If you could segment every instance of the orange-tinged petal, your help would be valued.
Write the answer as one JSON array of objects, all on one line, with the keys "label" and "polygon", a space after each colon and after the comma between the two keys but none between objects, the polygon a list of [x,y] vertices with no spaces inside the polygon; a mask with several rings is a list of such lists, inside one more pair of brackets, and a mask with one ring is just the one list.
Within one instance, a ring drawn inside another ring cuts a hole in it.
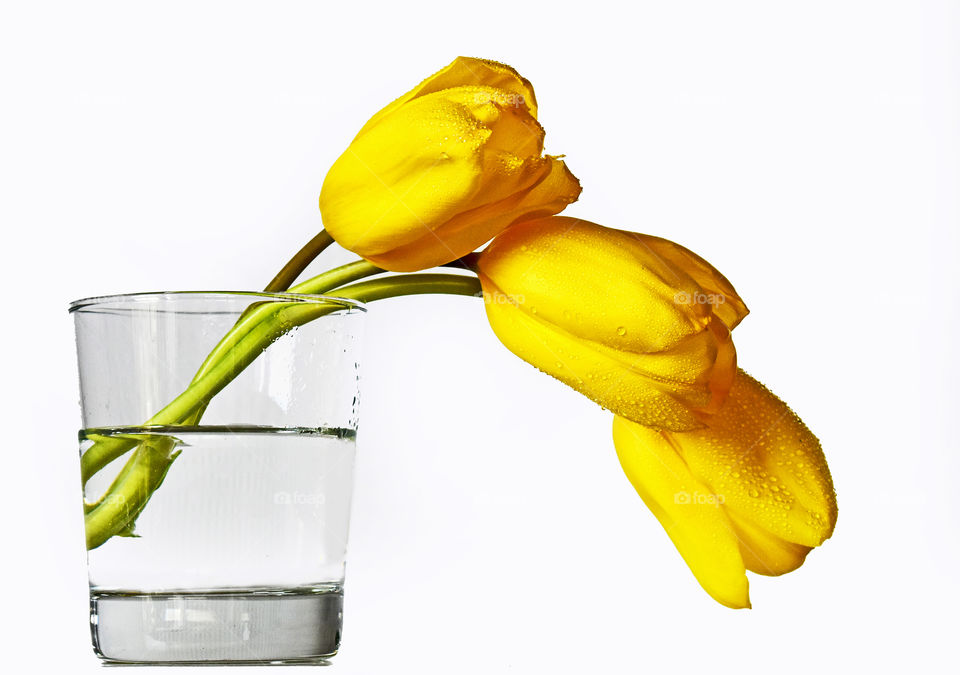
[{"label": "orange-tinged petal", "polygon": [[718,602],[732,608],[750,608],[748,582],[738,540],[731,523],[708,486],[695,477],[677,453],[662,436],[660,442],[649,442],[649,429],[615,416],[613,428],[614,443],[624,471],[647,506],[655,515],[703,588]]}]

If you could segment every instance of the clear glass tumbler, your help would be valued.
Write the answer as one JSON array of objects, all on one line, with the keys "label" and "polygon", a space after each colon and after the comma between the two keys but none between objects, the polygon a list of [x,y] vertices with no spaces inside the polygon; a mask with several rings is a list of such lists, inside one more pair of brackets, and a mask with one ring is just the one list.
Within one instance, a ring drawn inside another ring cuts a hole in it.
[{"label": "clear glass tumbler", "polygon": [[364,309],[359,303],[328,297],[228,292],[186,292],[125,295],[75,301],[70,308],[76,326],[83,429],[79,433],[94,651],[105,661],[132,663],[233,663],[315,661],[335,654],[340,643],[345,555],[352,490],[358,403],[358,345]]}]

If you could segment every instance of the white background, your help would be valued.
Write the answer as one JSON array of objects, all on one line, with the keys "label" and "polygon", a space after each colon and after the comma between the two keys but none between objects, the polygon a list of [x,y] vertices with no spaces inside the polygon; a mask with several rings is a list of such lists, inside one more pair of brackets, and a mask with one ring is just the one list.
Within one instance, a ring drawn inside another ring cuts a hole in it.
[{"label": "white background", "polygon": [[6,3],[0,15],[2,274],[3,568],[2,659],[20,672],[99,669],[89,647],[82,529],[74,440],[79,419],[72,328],[65,305],[76,297],[145,289],[257,289],[321,226],[316,200],[325,172],[369,115],[459,54],[498,59],[516,67],[536,85],[549,153],[565,153],[585,192],[568,214],[677,240],[708,258],[732,280],[753,311],[735,335],[741,364],[791,404],[821,439],[833,470],[841,511],[835,535],[796,572],[778,579],[751,577],[754,610],[734,612],[715,604],[702,590],[622,474],[610,442],[610,415],[509,354],[488,329],[480,301],[463,298],[402,299],[375,304],[369,318],[359,463],[348,577],[344,643],[332,673],[695,672],[889,670],[910,665],[946,666],[955,659],[960,541],[956,426],[960,153],[960,2],[800,2],[524,3],[477,3]]}]

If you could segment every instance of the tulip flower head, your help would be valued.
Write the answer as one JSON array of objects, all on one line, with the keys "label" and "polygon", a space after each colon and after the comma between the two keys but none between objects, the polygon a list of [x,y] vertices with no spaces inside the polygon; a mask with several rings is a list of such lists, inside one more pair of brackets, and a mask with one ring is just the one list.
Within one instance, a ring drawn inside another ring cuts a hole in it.
[{"label": "tulip flower head", "polygon": [[655,237],[612,229],[579,219],[559,216],[515,223],[479,255],[478,268],[490,324],[501,341],[515,354],[622,417],[656,428],[680,431],[698,428],[721,405],[736,372],[736,355],[729,331],[749,312],[730,283],[706,261],[678,244]]},{"label": "tulip flower head", "polygon": [[624,471],[648,507],[655,514],[704,589],[720,603],[733,608],[750,607],[746,570],[765,575],[780,575],[800,567],[809,552],[831,536],[837,519],[836,497],[827,463],[817,438],[783,402],[743,371],[738,372],[722,409],[702,429],[680,433],[648,428],[620,417],[614,418],[613,440]]},{"label": "tulip flower head", "polygon": [[325,228],[338,243],[376,265],[392,271],[407,272],[441,265],[470,253],[515,222],[557,213],[580,196],[580,184],[561,159],[543,154],[544,131],[536,120],[537,108],[533,87],[511,67],[491,61],[461,57],[371,118],[326,175],[319,201]]}]

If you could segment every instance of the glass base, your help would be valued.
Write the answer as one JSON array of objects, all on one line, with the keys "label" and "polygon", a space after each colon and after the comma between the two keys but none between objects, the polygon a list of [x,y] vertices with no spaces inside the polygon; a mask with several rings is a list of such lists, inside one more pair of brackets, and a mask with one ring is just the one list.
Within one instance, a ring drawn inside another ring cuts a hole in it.
[{"label": "glass base", "polygon": [[273,663],[321,661],[336,654],[340,644],[343,595],[340,586],[325,586],[317,588],[285,589],[231,589],[222,591],[145,593],[91,592],[91,629],[95,653],[103,660],[118,663]]}]

